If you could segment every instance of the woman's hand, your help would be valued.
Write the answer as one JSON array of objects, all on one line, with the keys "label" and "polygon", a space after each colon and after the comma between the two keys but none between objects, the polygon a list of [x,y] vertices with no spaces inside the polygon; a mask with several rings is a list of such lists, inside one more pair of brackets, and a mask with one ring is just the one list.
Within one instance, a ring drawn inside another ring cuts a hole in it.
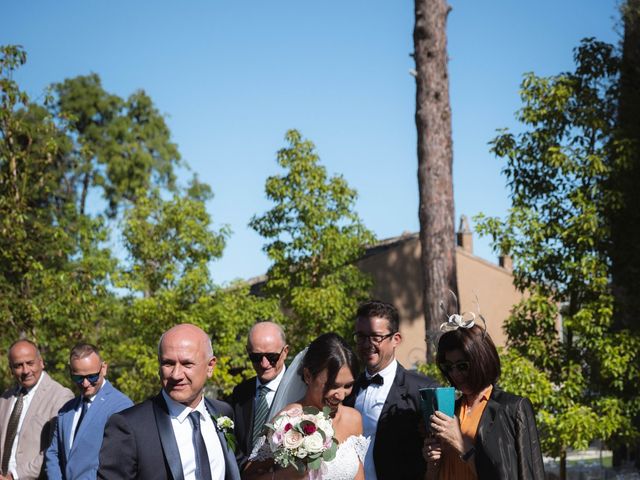
[{"label": "woman's hand", "polygon": [[425,438],[423,446],[422,452],[424,460],[430,465],[437,466],[441,458],[442,454],[442,449],[440,444],[436,438],[431,436]]},{"label": "woman's hand", "polygon": [[459,421],[457,417],[450,417],[440,411],[436,411],[430,418],[431,422],[430,424],[431,430],[437,440],[442,444],[451,448],[457,452],[457,454],[461,454],[465,452],[465,442],[460,429]]},{"label": "woman's hand", "polygon": [[442,456],[442,449],[440,444],[436,438],[432,436],[427,436],[424,441],[422,453],[427,465],[424,480],[436,480],[438,476],[440,461]]}]

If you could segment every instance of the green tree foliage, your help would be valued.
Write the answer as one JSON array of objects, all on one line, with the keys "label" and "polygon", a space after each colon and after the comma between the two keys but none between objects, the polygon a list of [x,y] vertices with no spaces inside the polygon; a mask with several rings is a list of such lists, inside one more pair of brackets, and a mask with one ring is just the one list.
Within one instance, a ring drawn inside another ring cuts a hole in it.
[{"label": "green tree foliage", "polygon": [[128,264],[120,273],[115,285],[131,293],[126,298],[126,317],[119,332],[123,339],[117,344],[116,355],[128,368],[120,376],[120,383],[134,398],[141,399],[157,390],[157,343],[162,332],[179,323],[193,323],[210,332],[208,313],[212,305],[212,287],[207,264],[222,255],[226,233],[224,228],[219,232],[212,232],[209,216],[202,201],[175,194],[170,200],[163,200],[159,192],[155,190],[145,194],[137,192],[137,203],[126,212],[123,233],[125,246],[129,254]]},{"label": "green tree foliage", "polygon": [[353,316],[359,302],[366,298],[371,284],[369,278],[359,271],[355,262],[364,252],[364,246],[374,240],[373,234],[365,228],[353,208],[357,195],[340,176],[328,177],[326,170],[321,164],[312,142],[303,139],[299,132],[290,129],[285,136],[288,145],[277,153],[277,162],[284,170],[284,174],[268,177],[265,188],[267,198],[275,204],[272,209],[260,216],[254,216],[250,223],[251,227],[267,240],[264,250],[273,263],[269,269],[265,293],[278,299],[287,315],[287,333],[294,347],[301,347],[323,332],[334,331],[348,338],[352,331]]},{"label": "green tree foliage", "polygon": [[[32,103],[13,79],[13,72],[26,62],[26,54],[20,47],[0,47],[0,319],[2,332],[0,347],[5,351],[9,344],[22,334],[38,341],[53,372],[66,363],[67,346],[82,337],[94,338],[101,327],[101,319],[113,298],[106,288],[106,278],[114,265],[108,252],[97,245],[106,235],[100,219],[80,218],[74,208],[74,194],[65,189],[65,176],[69,166],[70,138],[56,126],[54,119],[44,107]],[[4,368],[0,383],[9,382]]]},{"label": "green tree foliage", "polygon": [[[67,384],[67,358],[70,347],[81,339],[99,344],[110,365],[110,379],[137,401],[158,390],[157,343],[161,332],[182,321],[197,324],[211,334],[219,361],[213,388],[221,393],[229,393],[236,381],[249,372],[243,345],[250,325],[258,318],[279,318],[278,302],[249,295],[248,286],[239,284],[225,290],[213,284],[208,265],[222,255],[229,229],[214,230],[204,203],[212,196],[211,187],[195,178],[183,188],[175,180],[175,169],[183,164],[164,120],[146,94],[140,90],[125,100],[104,90],[97,75],[76,77],[53,85],[44,105],[32,104],[13,79],[13,72],[27,61],[25,52],[20,47],[2,47],[0,54],[0,297],[0,351],[5,352],[11,342],[23,335],[39,343],[50,373]],[[107,245],[122,238],[119,258],[113,257]],[[1,369],[0,386],[6,386],[10,380],[6,369]],[[104,198],[104,210],[95,199]]]},{"label": "green tree foliage", "polygon": [[125,100],[104,90],[98,75],[79,76],[53,85],[51,90],[56,94],[50,110],[64,123],[65,129],[73,140],[73,167],[68,173],[68,188],[77,191],[80,212],[84,213],[88,194],[93,187],[100,187],[109,207],[108,213],[114,217],[123,199],[134,203],[139,192],[145,192],[154,187],[166,187],[175,192],[175,177],[174,168],[179,165],[180,157],[177,147],[170,139],[170,132],[163,118],[144,91],[137,91]]},{"label": "green tree foliage", "polygon": [[[614,190],[605,187],[624,155],[626,143],[615,136],[615,128],[619,61],[610,45],[587,38],[575,51],[576,71],[546,78],[527,73],[522,84],[521,96],[524,104],[517,117],[525,128],[517,135],[504,130],[492,143],[492,151],[507,162],[504,171],[511,191],[512,207],[506,219],[479,217],[479,232],[492,235],[496,249],[513,255],[516,287],[528,293],[505,324],[512,355],[504,370],[508,385],[516,392],[529,394],[538,409],[546,454],[564,459],[567,448],[584,448],[596,438],[612,443],[628,441],[638,435],[629,421],[638,405],[637,397],[630,400],[622,395],[625,384],[637,385],[640,378],[638,355],[640,339],[630,331],[613,328],[613,302],[608,250],[611,228],[607,212],[621,200]],[[519,382],[530,377],[530,388]],[[528,374],[516,373],[526,366]],[[517,360],[516,352],[526,360]]]}]

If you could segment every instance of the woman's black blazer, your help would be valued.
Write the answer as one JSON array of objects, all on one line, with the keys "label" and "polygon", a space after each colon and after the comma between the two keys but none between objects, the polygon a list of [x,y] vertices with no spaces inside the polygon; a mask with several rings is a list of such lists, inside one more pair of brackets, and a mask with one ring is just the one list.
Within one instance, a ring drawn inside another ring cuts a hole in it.
[{"label": "woman's black blazer", "polygon": [[522,479],[544,480],[545,476],[541,451],[532,405],[528,399],[505,392],[494,386],[493,390],[480,420],[475,441],[475,465],[479,480],[490,479],[502,479],[507,480]]}]

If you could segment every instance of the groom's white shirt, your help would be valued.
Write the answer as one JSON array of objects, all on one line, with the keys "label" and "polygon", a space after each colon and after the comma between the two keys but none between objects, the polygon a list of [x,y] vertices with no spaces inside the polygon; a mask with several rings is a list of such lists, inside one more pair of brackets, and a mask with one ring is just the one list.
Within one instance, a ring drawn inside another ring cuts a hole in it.
[{"label": "groom's white shirt", "polygon": [[[398,362],[394,359],[390,364],[378,373],[383,379],[383,385],[372,384],[368,388],[360,390],[355,401],[355,408],[362,414],[363,428],[363,435],[371,439],[371,442],[367,451],[364,464],[365,476],[367,480],[377,480],[373,455],[376,437],[377,425],[383,408],[393,383],[396,374]],[[372,377],[369,372],[365,372],[367,379]]]},{"label": "groom's white shirt", "polygon": [[205,444],[210,465],[212,480],[225,480],[225,460],[221,444],[213,420],[206,409],[203,397],[198,405],[193,409],[173,400],[162,390],[163,397],[167,405],[175,438],[177,443],[184,475],[184,480],[197,480],[196,475],[195,451],[193,446],[191,422],[187,416],[194,410],[201,413],[200,417],[201,431]]}]

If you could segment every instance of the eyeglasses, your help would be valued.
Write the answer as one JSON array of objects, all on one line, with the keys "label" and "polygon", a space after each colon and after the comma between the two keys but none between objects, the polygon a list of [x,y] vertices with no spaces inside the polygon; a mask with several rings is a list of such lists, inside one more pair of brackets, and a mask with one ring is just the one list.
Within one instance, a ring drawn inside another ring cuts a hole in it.
[{"label": "eyeglasses", "polygon": [[470,366],[470,361],[459,361],[454,363],[448,362],[442,362],[439,367],[446,373],[450,373],[455,369],[461,373],[465,373],[469,370]]},{"label": "eyeglasses", "polygon": [[283,352],[286,347],[286,344],[279,353],[275,352],[275,353],[271,352],[267,353],[268,352],[248,352],[248,355],[251,362],[255,364],[259,364],[262,360],[263,357],[266,358],[269,363],[273,366],[276,364]]},{"label": "eyeglasses", "polygon": [[367,340],[371,343],[375,345],[381,344],[384,340],[393,336],[396,332],[392,332],[390,333],[381,335],[379,334],[367,335],[360,333],[355,333],[353,337],[356,343],[361,344]]},{"label": "eyeglasses", "polygon": [[79,375],[71,374],[70,376],[72,381],[77,384],[80,385],[84,382],[85,379],[87,379],[89,383],[93,384],[97,383],[100,377],[100,370],[99,372],[91,374],[85,375]]}]

